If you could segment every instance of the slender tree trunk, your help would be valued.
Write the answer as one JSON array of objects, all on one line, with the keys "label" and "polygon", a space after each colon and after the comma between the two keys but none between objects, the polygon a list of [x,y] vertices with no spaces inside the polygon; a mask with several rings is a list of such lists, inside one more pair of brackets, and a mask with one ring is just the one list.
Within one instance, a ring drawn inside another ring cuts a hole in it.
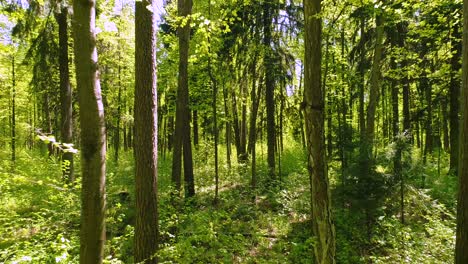
[{"label": "slender tree trunk", "polygon": [[450,100],[450,110],[449,114],[450,132],[450,171],[453,175],[457,175],[458,164],[459,154],[459,127],[460,119],[459,121],[460,105],[460,80],[458,77],[458,73],[461,67],[460,60],[462,52],[462,48],[461,35],[460,28],[456,22],[453,27],[452,38],[452,56],[451,61],[450,84],[449,96]]},{"label": "slender tree trunk", "polygon": [[376,40],[373,61],[371,72],[370,81],[370,86],[369,103],[367,109],[367,118],[365,140],[365,144],[367,149],[366,158],[369,162],[373,159],[373,149],[375,129],[375,121],[376,111],[377,105],[379,101],[380,91],[379,87],[380,79],[380,64],[382,56],[384,30],[383,25],[383,19],[381,16],[377,16],[376,21],[377,19]]},{"label": "slender tree trunk", "polygon": [[196,110],[194,110],[192,111],[193,115],[193,131],[194,145],[197,149],[199,142],[199,133],[198,116],[198,111]]},{"label": "slender tree trunk", "polygon": [[[408,62],[404,57],[401,63],[401,67],[403,70],[402,82],[403,90],[402,98],[403,96],[403,131],[411,134],[411,129],[409,99],[409,81],[407,67]],[[398,37],[398,47],[405,50],[405,43],[407,28],[405,22],[397,23]]]},{"label": "slender tree trunk", "polygon": [[[219,134],[217,122],[217,95],[218,91],[217,82],[215,77],[212,71],[211,58],[209,55],[208,60],[208,72],[210,77],[211,85],[213,92],[212,102],[213,120],[214,145],[214,152],[215,166],[215,194],[214,203],[216,204],[218,203],[219,183],[218,159],[218,148]],[[208,18],[211,19],[211,0],[208,1],[209,7]],[[211,47],[210,45],[209,53],[211,54]],[[210,42],[209,40],[208,38],[208,42]]]},{"label": "slender tree trunk", "polygon": [[[425,96],[427,111],[425,126],[425,145],[424,152],[423,161],[425,164],[427,160],[427,156],[433,152],[433,133],[432,120],[433,116],[432,111],[432,86],[429,82],[427,75],[423,67],[423,72],[421,75],[420,85],[424,92],[425,92]],[[423,177],[422,187],[424,188],[424,179]],[[422,56],[425,56],[426,52],[424,50]],[[424,65],[428,63],[423,63]]]},{"label": "slender tree trunk", "polygon": [[275,170],[275,138],[276,140],[275,131],[275,113],[274,92],[275,86],[274,71],[273,67],[274,63],[274,59],[273,51],[271,47],[272,32],[272,16],[274,4],[267,1],[263,3],[264,7],[263,22],[264,36],[263,43],[265,47],[265,56],[264,60],[266,84],[265,95],[265,100],[267,116],[267,158],[269,175],[271,179],[276,179]]},{"label": "slender tree trunk", "polygon": [[135,2],[135,117],[135,128],[134,147],[136,191],[136,214],[135,237],[134,245],[135,247],[135,253],[134,257],[136,263],[157,263],[157,259],[156,255],[159,241],[158,227],[157,164],[158,153],[157,144],[158,123],[157,102],[156,61],[156,15],[147,8],[156,9],[155,1],[151,0],[144,0]]},{"label": "slender tree trunk", "polygon": [[81,138],[82,197],[80,247],[80,263],[84,264],[95,263],[103,263],[105,238],[105,219],[106,201],[105,196],[106,144],[104,111],[98,72],[95,27],[95,0],[75,0],[73,4],[74,13],[73,21],[75,64],[78,94],[80,110]]},{"label": "slender tree trunk", "polygon": [[[49,101],[50,101],[49,95],[46,91],[43,95],[43,106],[44,118],[44,122],[43,126],[45,127],[47,136],[48,135],[51,136],[53,132],[52,129],[52,120],[51,116],[50,105]],[[47,144],[49,158],[50,157],[53,155],[53,145],[51,144]]]},{"label": "slender tree trunk", "polygon": [[247,74],[245,74],[245,76],[241,82],[241,94],[242,98],[241,105],[241,115],[242,115],[240,123],[240,152],[239,159],[244,163],[246,162],[248,158],[247,149],[246,150],[247,144],[247,93],[248,95],[247,88]]},{"label": "slender tree trunk", "polygon": [[[70,84],[68,50],[68,24],[67,22],[68,8],[63,7],[60,12],[55,14],[55,18],[59,27],[59,57],[60,79],[60,91],[61,113],[61,128],[62,142],[70,144],[73,140],[73,120],[72,97],[72,92]],[[74,182],[74,177],[73,154],[69,152],[62,153],[62,162],[66,168],[63,172],[63,178],[69,182]]]},{"label": "slender tree trunk", "polygon": [[[209,74],[211,82],[212,89],[213,91],[212,100],[213,122],[214,144],[214,149],[215,171],[215,194],[214,203],[217,204],[218,200],[219,186],[219,182],[218,159],[218,143],[219,139],[217,120],[217,93],[218,91],[216,79],[213,74],[211,66],[211,58],[209,58],[208,62]],[[211,9],[211,1],[209,2],[210,6],[210,11]]]},{"label": "slender tree trunk", "polygon": [[[400,183],[400,218],[402,225],[405,222],[404,217],[404,184],[402,170],[401,158],[402,156],[399,137],[400,130],[399,121],[399,87],[396,80],[392,78],[391,83],[392,110],[393,116],[392,121],[393,139],[396,144],[396,150],[395,155],[393,161],[393,171],[396,179],[399,179]],[[390,65],[392,70],[396,70],[396,65],[395,58],[392,56]]]},{"label": "slender tree trunk", "polygon": [[231,124],[229,112],[228,103],[228,92],[223,82],[223,92],[224,104],[225,116],[225,128],[226,154],[226,159],[228,167],[229,169],[231,166]]},{"label": "slender tree trunk", "polygon": [[365,142],[365,130],[366,124],[364,108],[365,108],[364,96],[365,86],[364,70],[365,56],[365,18],[361,17],[360,27],[361,37],[361,44],[359,68],[360,85],[359,88],[359,126],[361,146],[361,159],[365,157],[364,140]]},{"label": "slender tree trunk", "polygon": [[321,66],[321,20],[318,16],[321,10],[321,0],[304,0],[305,26],[305,60],[304,107],[307,139],[308,159],[308,167],[310,180],[311,196],[311,216],[313,228],[313,234],[317,239],[313,249],[313,255],[316,263],[324,264],[335,263],[335,233],[331,213],[331,203],[327,172],[324,127],[324,105],[323,94],[320,86]]},{"label": "slender tree trunk", "polygon": [[[342,183],[344,187],[346,181],[347,175],[346,176],[347,166],[347,161],[346,148],[348,144],[348,140],[347,129],[347,110],[345,85],[343,85],[341,85],[341,114],[342,112],[341,121],[341,125],[340,130],[341,138],[340,151],[341,161]],[[345,28],[343,24],[341,35],[341,55],[344,59],[345,55]],[[343,62],[341,65],[341,78],[344,84],[345,78],[345,65]]]},{"label": "slender tree trunk", "polygon": [[459,144],[460,142],[459,155],[459,168],[458,172],[459,182],[459,188],[457,208],[457,222],[456,239],[455,260],[455,264],[463,264],[468,263],[468,0],[464,0],[463,5],[463,49],[462,80],[463,84],[462,88],[462,117]]},{"label": "slender tree trunk", "polygon": [[15,65],[15,59],[13,55],[12,58],[12,62],[11,60],[12,70],[12,90],[11,111],[11,159],[14,164],[16,160],[16,108],[16,86]]},{"label": "slender tree trunk", "polygon": [[238,113],[237,102],[236,95],[234,90],[231,90],[231,95],[232,99],[231,104],[232,102],[231,109],[232,107],[233,124],[234,136],[238,162],[242,162],[244,161],[240,158],[242,153],[241,144],[241,134],[240,123]]},{"label": "slender tree trunk", "polygon": [[173,147],[174,137],[174,116],[172,115],[171,114],[168,118],[168,125],[167,139],[168,151],[172,151]]},{"label": "slender tree trunk", "polygon": [[443,149],[445,152],[450,153],[450,138],[448,123],[449,120],[448,115],[448,105],[447,100],[443,100],[441,105],[440,106],[440,110],[442,114],[441,125],[442,135]]},{"label": "slender tree trunk", "polygon": [[119,158],[120,140],[120,131],[121,111],[121,107],[122,101],[121,103],[122,95],[121,72],[121,56],[119,51],[118,80],[118,90],[117,107],[116,126],[115,130],[114,147],[114,152],[115,150],[114,156],[114,160],[117,165],[118,163]]},{"label": "slender tree trunk", "polygon": [[257,131],[256,124],[258,109],[260,94],[261,85],[259,81],[258,88],[258,92],[256,92],[257,67],[257,54],[255,54],[253,62],[251,66],[252,68],[252,77],[251,100],[251,110],[250,121],[249,144],[249,150],[251,154],[251,175],[252,173],[251,184],[252,189],[255,193],[255,191],[257,184],[256,159],[256,135]]}]

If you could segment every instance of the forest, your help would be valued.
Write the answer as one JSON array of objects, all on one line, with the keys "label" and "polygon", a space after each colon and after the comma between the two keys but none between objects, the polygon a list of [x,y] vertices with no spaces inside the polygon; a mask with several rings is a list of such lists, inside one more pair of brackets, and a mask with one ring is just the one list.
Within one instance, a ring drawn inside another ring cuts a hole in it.
[{"label": "forest", "polygon": [[468,0],[71,0],[0,0],[0,263],[78,263],[82,264],[119,263],[350,263],[442,263],[468,264]]}]

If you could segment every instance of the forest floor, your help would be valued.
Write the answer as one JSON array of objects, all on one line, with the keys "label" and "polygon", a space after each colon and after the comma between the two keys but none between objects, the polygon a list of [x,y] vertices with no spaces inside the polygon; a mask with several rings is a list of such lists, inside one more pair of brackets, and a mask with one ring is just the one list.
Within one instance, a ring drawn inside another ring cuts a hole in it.
[{"label": "forest floor", "polygon": [[[161,248],[159,252],[161,263],[312,263],[311,250],[314,241],[311,235],[309,215],[310,210],[308,177],[302,147],[293,142],[288,142],[281,156],[281,180],[272,185],[267,176],[265,162],[266,157],[259,145],[258,164],[259,187],[254,194],[250,186],[250,166],[236,164],[234,156],[231,168],[225,166],[225,153],[221,147],[219,203],[214,204],[214,166],[210,145],[199,146],[194,158],[197,193],[195,198],[181,202],[177,211],[172,205],[170,197],[170,158],[159,157],[160,220]],[[416,152],[409,158],[405,194],[405,224],[401,224],[398,185],[389,184],[384,196],[371,206],[353,190],[353,179],[359,174],[350,168],[348,172],[349,182],[346,186],[340,183],[341,172],[339,162],[331,161],[329,171],[333,200],[337,246],[337,263],[451,263],[453,258],[455,220],[454,216],[455,200],[455,180],[441,172],[445,167],[444,157],[437,162],[421,165]],[[66,186],[62,181],[59,161],[55,157],[49,158],[45,151],[20,150],[13,169],[7,152],[0,152],[0,257],[0,263],[78,263],[79,244],[80,192],[79,177],[76,186]],[[133,158],[131,152],[125,152],[116,165],[109,152],[107,179],[108,208],[106,221],[107,225],[106,263],[132,263],[134,208]],[[383,157],[375,171],[384,178],[393,177]],[[425,175],[426,189],[417,188],[420,175]]]}]

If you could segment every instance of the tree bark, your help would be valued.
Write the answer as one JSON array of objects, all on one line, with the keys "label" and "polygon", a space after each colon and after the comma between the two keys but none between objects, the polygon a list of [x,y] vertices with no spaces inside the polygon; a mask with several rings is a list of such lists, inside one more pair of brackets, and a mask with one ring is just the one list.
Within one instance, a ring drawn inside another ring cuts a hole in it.
[{"label": "tree bark", "polygon": [[104,111],[98,72],[95,27],[95,8],[96,4],[95,0],[75,0],[73,4],[74,14],[73,23],[76,78],[80,110],[81,138],[82,196],[80,246],[80,263],[84,264],[93,263],[102,263],[103,259],[105,238],[105,221],[106,199],[105,193],[106,151],[106,141]]},{"label": "tree bark", "polygon": [[463,5],[463,42],[462,83],[462,118],[460,136],[459,141],[460,145],[459,152],[459,168],[458,172],[459,182],[459,188],[457,208],[457,223],[456,238],[455,261],[456,264],[463,264],[468,263],[468,0],[464,0]]},{"label": "tree bark", "polygon": [[156,9],[155,1],[151,0],[135,1],[135,115],[134,157],[135,159],[136,201],[135,252],[134,258],[136,263],[157,263],[157,259],[156,255],[159,241],[158,226],[157,165],[158,152],[157,145],[158,137],[157,139],[158,128],[156,66],[156,16],[153,11],[148,10],[148,8]]},{"label": "tree bark", "polygon": [[271,47],[272,32],[272,16],[274,4],[265,0],[264,5],[263,23],[264,35],[263,43],[265,47],[265,56],[264,60],[266,89],[265,90],[265,99],[267,118],[267,152],[268,172],[271,179],[276,179],[275,170],[275,142],[276,138],[275,133],[275,115],[274,92],[275,86],[274,71],[273,67],[274,63],[274,58],[273,51]]},{"label": "tree bark", "polygon": [[199,142],[199,135],[198,116],[198,112],[197,110],[193,110],[192,112],[193,116],[193,131],[194,145],[197,149]]},{"label": "tree bark", "polygon": [[321,0],[304,0],[305,26],[305,54],[304,67],[305,71],[304,94],[304,106],[308,155],[308,167],[310,180],[311,196],[311,216],[313,228],[313,233],[316,237],[318,241],[314,244],[313,255],[316,263],[324,264],[335,263],[335,233],[331,213],[331,203],[329,186],[327,173],[324,122],[324,101],[320,83],[321,69],[321,20],[318,16],[321,10]]},{"label": "tree bark", "polygon": [[[395,178],[400,181],[400,220],[403,225],[405,221],[404,216],[404,184],[402,172],[402,166],[401,162],[402,154],[399,139],[400,128],[399,123],[399,87],[396,80],[392,78],[391,83],[392,112],[393,113],[392,124],[393,139],[396,144],[395,145],[396,149],[395,154],[393,161],[393,170]],[[397,64],[396,66],[395,57],[392,56],[390,66],[392,70],[396,70]],[[394,33],[392,36],[392,47],[395,43],[394,37],[399,35]]]},{"label": "tree bark", "polygon": [[[174,135],[174,145],[172,169],[172,180],[175,185],[176,191],[180,193],[181,185],[181,172],[182,150],[183,148],[184,164],[184,175],[186,191],[186,196],[190,197],[194,195],[194,189],[193,166],[190,133],[186,133],[190,130],[189,88],[188,85],[188,60],[189,52],[190,30],[190,19],[188,19],[184,25],[178,28],[179,42],[179,69],[176,114],[176,123]],[[178,0],[178,15],[187,18],[191,14],[192,4],[192,0]]]},{"label": "tree bark", "polygon": [[[72,143],[73,137],[73,119],[72,96],[72,92],[70,84],[68,50],[68,25],[67,21],[68,9],[67,7],[63,7],[60,12],[55,14],[56,21],[59,27],[59,58],[60,80],[60,91],[61,113],[61,129],[62,143]],[[62,163],[64,164],[63,177],[67,182],[74,182],[74,177],[73,154],[69,152],[62,153]]]},{"label": "tree bark", "polygon": [[231,166],[231,124],[229,112],[228,103],[228,92],[223,82],[223,93],[225,116],[225,132],[226,152],[226,159],[228,167],[229,169]]},{"label": "tree bark", "polygon": [[451,61],[450,84],[449,96],[450,100],[450,110],[449,114],[450,134],[450,171],[454,174],[452,175],[457,175],[458,164],[459,154],[459,132],[460,92],[460,80],[458,77],[458,73],[461,68],[460,59],[462,50],[461,33],[457,22],[454,26],[452,34],[452,56]]},{"label": "tree bark", "polygon": [[376,33],[376,40],[374,52],[373,62],[371,71],[370,82],[370,86],[369,103],[367,109],[367,116],[366,129],[365,144],[367,148],[367,159],[372,160],[373,154],[373,149],[375,129],[375,118],[377,105],[379,101],[380,91],[379,85],[380,79],[380,64],[382,56],[384,30],[383,25],[383,19],[381,16],[377,16],[376,19],[377,26]]},{"label": "tree bark", "polygon": [[16,161],[16,114],[15,110],[16,104],[16,86],[15,65],[15,59],[13,55],[11,63],[12,69],[12,90],[11,111],[11,159],[13,163]]}]

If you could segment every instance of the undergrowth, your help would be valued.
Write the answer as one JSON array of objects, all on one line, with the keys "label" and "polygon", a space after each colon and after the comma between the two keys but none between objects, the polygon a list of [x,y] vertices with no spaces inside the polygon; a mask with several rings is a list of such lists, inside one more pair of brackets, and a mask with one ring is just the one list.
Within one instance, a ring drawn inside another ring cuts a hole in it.
[{"label": "undergrowth", "polygon": [[[272,185],[268,180],[265,153],[258,153],[259,186],[254,196],[250,186],[250,166],[237,163],[233,155],[231,167],[226,166],[225,149],[220,147],[220,192],[219,203],[214,204],[214,167],[212,154],[209,150],[212,146],[206,143],[195,152],[197,197],[188,201],[180,201],[179,209],[173,207],[170,195],[170,175],[171,161],[169,157],[159,159],[160,223],[161,239],[159,257],[161,263],[312,263],[311,250],[313,243],[311,228],[308,178],[303,147],[289,140],[281,157],[281,180]],[[329,173],[331,182],[336,230],[337,263],[450,263],[453,257],[455,221],[454,210],[455,181],[430,164],[422,164],[417,152],[409,156],[406,169],[405,202],[405,225],[400,222],[399,192],[397,186],[389,186],[389,194],[378,205],[373,213],[375,217],[371,225],[366,225],[364,211],[350,200],[340,186],[341,173],[340,164],[334,160],[330,164]],[[80,182],[68,187],[61,179],[60,165],[56,157],[49,158],[39,151],[22,150],[13,168],[8,158],[8,153],[0,151],[0,263],[78,263],[79,248]],[[106,263],[133,263],[133,226],[135,221],[133,159],[131,152],[122,153],[118,164],[108,159],[107,184],[108,208],[106,222],[107,226]],[[378,172],[391,178],[391,166],[383,160]],[[422,172],[426,177],[426,187],[422,190],[419,185]],[[440,168],[446,168],[446,156],[439,159]],[[77,175],[81,174],[77,163]]]}]

